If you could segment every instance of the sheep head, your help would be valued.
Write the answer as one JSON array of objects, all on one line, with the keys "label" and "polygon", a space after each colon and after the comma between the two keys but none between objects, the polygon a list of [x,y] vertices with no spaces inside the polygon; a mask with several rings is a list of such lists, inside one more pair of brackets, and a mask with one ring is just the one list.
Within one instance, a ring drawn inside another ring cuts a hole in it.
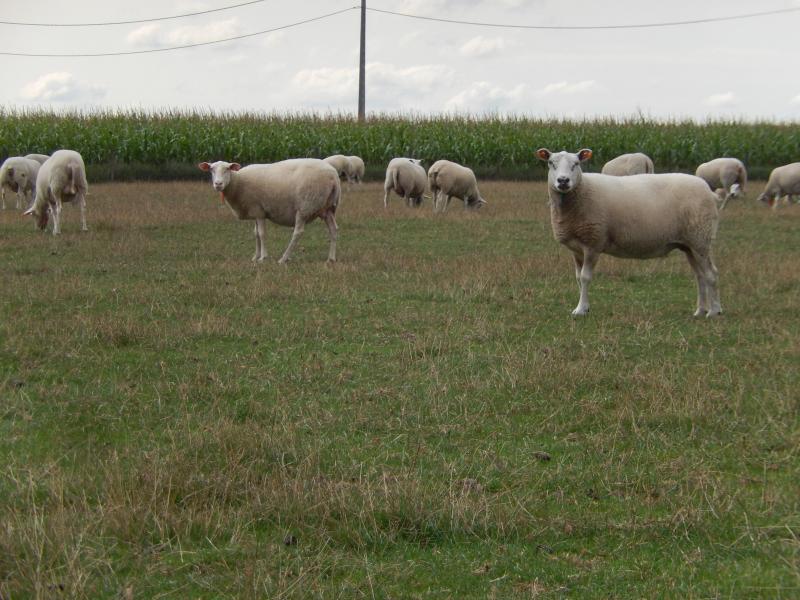
[{"label": "sheep head", "polygon": [[45,204],[38,205],[34,201],[31,206],[22,215],[33,215],[35,224],[40,230],[44,231],[47,227],[49,216],[49,207]]},{"label": "sheep head", "polygon": [[548,183],[553,190],[561,194],[566,194],[575,190],[580,185],[582,173],[579,163],[589,160],[592,155],[591,149],[582,149],[576,154],[564,151],[553,153],[545,148],[541,148],[535,153],[540,160],[548,163]]},{"label": "sheep head", "polygon": [[239,171],[242,166],[238,163],[230,163],[223,161],[218,161],[213,163],[203,162],[198,165],[200,170],[211,172],[213,186],[216,191],[223,192],[230,182],[231,176],[231,172]]}]

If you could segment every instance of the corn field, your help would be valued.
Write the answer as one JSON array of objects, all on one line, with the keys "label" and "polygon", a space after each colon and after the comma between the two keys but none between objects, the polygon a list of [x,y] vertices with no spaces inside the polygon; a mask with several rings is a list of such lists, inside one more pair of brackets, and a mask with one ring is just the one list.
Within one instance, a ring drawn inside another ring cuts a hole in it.
[{"label": "corn field", "polygon": [[84,155],[92,180],[177,178],[196,175],[196,162],[221,159],[243,163],[270,162],[292,157],[323,157],[338,153],[359,155],[367,162],[368,177],[381,177],[387,161],[396,156],[414,156],[428,163],[444,157],[471,166],[480,177],[532,179],[544,176],[533,154],[537,148],[566,149],[591,148],[595,153],[590,169],[599,170],[604,162],[622,153],[640,151],[652,157],[658,171],[693,171],[699,163],[720,156],[734,156],[746,162],[752,178],[765,178],[773,167],[800,160],[800,131],[795,123],[730,121],[655,121],[644,118],[589,120],[540,119],[517,116],[473,116],[373,115],[362,125],[349,115],[190,112],[172,111],[153,112],[131,111],[52,112],[41,110],[0,110],[0,158],[34,152],[49,153],[59,148],[72,148]]}]

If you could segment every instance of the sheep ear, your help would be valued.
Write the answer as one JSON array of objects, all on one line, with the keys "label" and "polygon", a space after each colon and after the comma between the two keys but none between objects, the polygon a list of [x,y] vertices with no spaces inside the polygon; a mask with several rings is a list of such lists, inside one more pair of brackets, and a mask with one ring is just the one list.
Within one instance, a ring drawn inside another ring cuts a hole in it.
[{"label": "sheep ear", "polygon": [[536,155],[540,160],[545,161],[549,160],[551,153],[548,149],[544,148],[539,148],[541,149],[537,150]]},{"label": "sheep ear", "polygon": [[592,150],[588,149],[583,149],[578,152],[578,157],[581,162],[583,162],[590,159],[593,155]]},{"label": "sheep ear", "polygon": [[211,167],[209,163],[207,162],[202,162],[198,164],[198,168],[203,171],[209,171]]},{"label": "sheep ear", "polygon": [[233,171],[238,171],[241,169],[241,165],[238,163],[232,163],[230,166],[230,170]]}]

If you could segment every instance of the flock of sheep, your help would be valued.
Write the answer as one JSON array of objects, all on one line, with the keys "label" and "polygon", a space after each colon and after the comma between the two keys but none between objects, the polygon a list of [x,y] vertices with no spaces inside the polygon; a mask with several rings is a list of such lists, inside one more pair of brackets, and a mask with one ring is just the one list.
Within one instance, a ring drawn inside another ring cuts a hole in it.
[{"label": "flock of sheep", "polygon": [[[641,153],[625,154],[605,163],[600,174],[582,172],[581,164],[593,156],[591,150],[552,152],[542,147],[535,155],[548,164],[548,189],[552,228],[555,238],[572,252],[580,294],[579,302],[572,315],[584,315],[589,311],[588,286],[600,254],[639,259],[661,257],[677,249],[685,254],[697,280],[697,305],[695,316],[714,316],[721,313],[717,270],[711,258],[711,247],[718,227],[719,213],[730,199],[743,195],[748,173],[740,160],[722,157],[700,165],[694,176],[677,173],[655,174],[653,160]],[[319,218],[326,223],[330,238],[328,261],[335,262],[338,231],[335,215],[342,193],[341,182],[360,183],[364,176],[364,161],[356,156],[333,155],[325,159],[302,158],[247,166],[223,161],[199,163],[199,168],[211,174],[213,187],[240,220],[255,220],[256,250],[253,261],[266,260],[265,220],[293,228],[293,235],[278,263],[288,261],[307,223]],[[6,188],[17,193],[17,209],[26,204],[25,216],[31,214],[42,231],[52,216],[54,234],[60,233],[62,202],[72,202],[80,206],[82,230],[86,231],[85,200],[88,189],[85,166],[79,152],[59,149],[50,156],[35,154],[8,158],[0,168],[0,190],[4,211]],[[473,170],[448,160],[437,160],[427,172],[416,158],[395,158],[388,164],[384,186],[384,208],[392,191],[403,198],[408,207],[420,205],[429,188],[434,212],[444,212],[453,196],[462,200],[465,208],[477,209],[486,203],[479,193]],[[775,168],[758,200],[776,207],[780,198],[800,195],[800,162]]]}]

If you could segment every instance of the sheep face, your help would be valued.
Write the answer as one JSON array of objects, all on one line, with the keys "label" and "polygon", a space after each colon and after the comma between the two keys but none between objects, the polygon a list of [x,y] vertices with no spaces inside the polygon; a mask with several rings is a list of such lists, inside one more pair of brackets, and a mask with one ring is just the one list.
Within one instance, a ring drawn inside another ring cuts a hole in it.
[{"label": "sheep face", "polygon": [[49,217],[49,208],[46,204],[37,206],[35,202],[22,215],[31,215],[34,217],[34,221],[37,228],[43,231],[46,229]]},{"label": "sheep face", "polygon": [[579,164],[591,158],[593,152],[589,149],[582,149],[576,154],[563,151],[556,153],[551,153],[546,147],[538,150],[536,154],[539,159],[548,163],[548,184],[555,191],[561,194],[566,194],[572,192],[580,185],[582,172]]},{"label": "sheep face", "polygon": [[3,183],[9,187],[10,187],[12,191],[16,193],[19,189],[19,185],[17,181],[16,173],[14,168],[12,167],[6,169],[3,175]]},{"label": "sheep face", "polygon": [[765,191],[758,196],[757,201],[762,202],[766,204],[771,207],[774,205],[776,200],[772,195],[768,195]]},{"label": "sheep face", "polygon": [[207,171],[211,172],[213,186],[216,191],[223,192],[230,182],[231,176],[231,172],[240,170],[241,166],[239,163],[230,163],[223,161],[218,161],[213,163],[203,162],[197,166],[203,171]]}]

